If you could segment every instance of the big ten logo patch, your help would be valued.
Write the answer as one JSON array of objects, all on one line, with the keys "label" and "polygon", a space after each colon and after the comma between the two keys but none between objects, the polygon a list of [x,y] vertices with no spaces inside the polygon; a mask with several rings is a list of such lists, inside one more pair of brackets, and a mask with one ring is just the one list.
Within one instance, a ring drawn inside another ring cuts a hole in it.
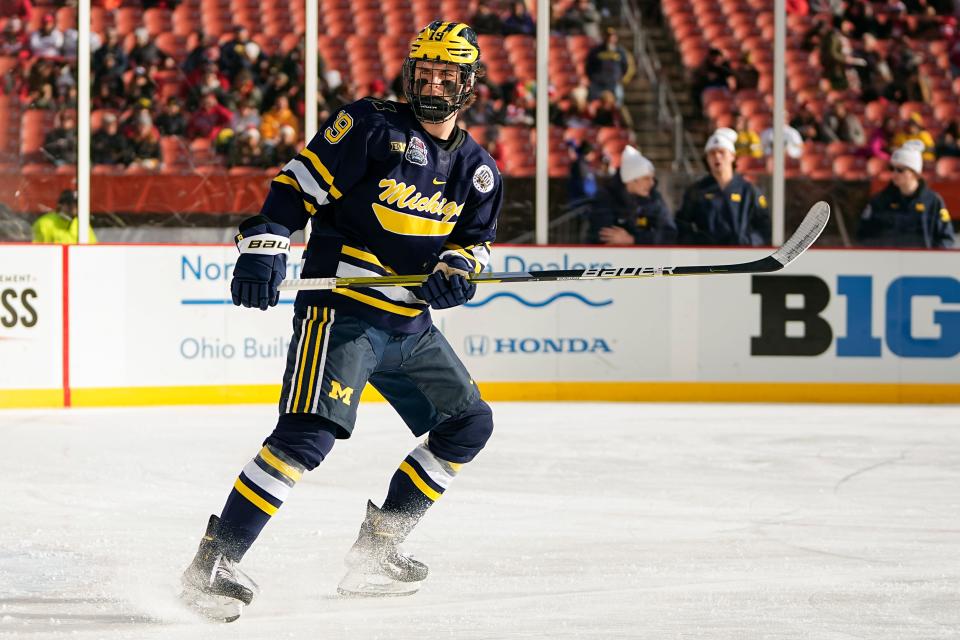
[{"label": "big ten logo patch", "polygon": [[347,405],[350,405],[354,389],[347,386],[343,386],[339,381],[333,380],[331,382],[331,390],[328,395],[329,397],[342,402]]},{"label": "big ten logo patch", "polygon": [[[822,314],[831,302],[832,292],[828,282],[816,276],[752,276],[752,293],[760,296],[760,335],[751,338],[751,356],[817,356],[826,352],[835,343],[837,357],[882,358],[884,342],[893,355],[904,358],[951,358],[960,353],[960,281],[948,276],[901,276],[891,281],[880,299],[874,301],[874,277],[861,275],[837,275],[835,295],[844,300],[846,316],[845,327],[834,327]],[[875,308],[879,312],[882,328],[874,327]],[[834,340],[836,331],[843,333]]]},{"label": "big ten logo patch", "polygon": [[27,328],[33,327],[37,324],[38,316],[34,303],[37,297],[36,289],[30,288],[17,289],[13,288],[5,288],[0,291],[0,325],[8,329],[20,326]]}]

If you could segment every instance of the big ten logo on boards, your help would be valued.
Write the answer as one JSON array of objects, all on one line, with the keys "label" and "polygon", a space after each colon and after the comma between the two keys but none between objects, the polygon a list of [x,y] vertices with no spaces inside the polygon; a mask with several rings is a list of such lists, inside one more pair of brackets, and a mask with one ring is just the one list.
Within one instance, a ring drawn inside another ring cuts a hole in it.
[{"label": "big ten logo on boards", "polygon": [[36,309],[37,291],[31,284],[34,278],[27,274],[16,274],[12,275],[0,274],[0,326],[7,329],[12,329],[17,327],[30,328],[35,327],[38,321],[38,314]]},{"label": "big ten logo on boards", "polygon": [[[831,300],[831,291],[827,282],[816,276],[752,276],[752,293],[760,296],[760,335],[751,338],[751,356],[816,356],[824,353],[833,345],[835,331],[843,331],[836,339],[836,356],[880,358],[884,341],[891,353],[902,358],[951,358],[960,353],[960,281],[950,276],[902,276],[891,281],[880,299],[874,300],[874,277],[862,275],[837,275],[836,294],[845,300],[846,326],[834,328],[822,314]],[[882,327],[873,327],[874,308],[881,304]],[[937,306],[934,310],[928,309],[931,302]]]}]

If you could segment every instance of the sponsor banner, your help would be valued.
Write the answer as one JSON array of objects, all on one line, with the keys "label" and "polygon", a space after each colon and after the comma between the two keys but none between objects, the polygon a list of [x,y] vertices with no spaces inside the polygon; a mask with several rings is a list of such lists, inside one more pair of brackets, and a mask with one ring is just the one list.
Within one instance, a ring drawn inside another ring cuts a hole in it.
[{"label": "sponsor banner", "polygon": [[[589,391],[585,398],[630,399],[641,385],[665,385],[686,398],[692,384],[717,391],[716,399],[741,399],[751,388],[763,400],[762,385],[819,385],[818,397],[833,384],[859,385],[856,400],[869,396],[871,384],[883,389],[938,385],[938,399],[955,394],[960,382],[960,274],[953,252],[814,250],[784,272],[776,274],[654,278],[608,281],[501,284],[481,285],[469,306],[433,314],[436,321],[480,385],[525,398],[509,383],[523,383],[528,390],[557,383],[556,389]],[[191,389],[232,388],[223,400],[238,401],[237,394],[268,402],[276,397],[290,339],[293,295],[284,295],[279,306],[266,312],[233,307],[228,287],[237,253],[233,246],[91,246],[70,248],[70,383],[78,401],[92,390],[107,390],[122,403],[136,403],[129,389],[150,389],[154,401],[167,389],[179,399]],[[10,284],[19,288],[7,301],[18,310],[16,336],[43,335],[32,348],[13,353],[7,339],[0,342],[24,376],[4,366],[0,388],[37,388],[61,384],[60,249],[23,246],[0,249],[0,272],[34,279]],[[761,258],[768,250],[740,249],[721,250],[495,247],[490,268],[495,271],[629,267],[668,267],[685,264],[721,264]],[[288,276],[298,276],[300,249],[294,248]],[[13,318],[6,305],[0,305],[0,318]],[[774,400],[790,394],[778,387]],[[920,389],[905,397],[924,398]]]},{"label": "sponsor banner", "polygon": [[[229,286],[237,251],[233,246],[86,246],[71,249],[71,378],[74,388],[280,384],[291,331],[293,294],[282,296],[280,305],[266,312],[233,306]],[[301,248],[294,248],[290,257],[288,276],[298,277]]]},{"label": "sponsor banner", "polygon": [[0,406],[29,406],[58,404],[62,402],[63,375],[63,325],[62,318],[63,296],[63,249],[59,246],[4,245],[0,250],[0,364]]}]

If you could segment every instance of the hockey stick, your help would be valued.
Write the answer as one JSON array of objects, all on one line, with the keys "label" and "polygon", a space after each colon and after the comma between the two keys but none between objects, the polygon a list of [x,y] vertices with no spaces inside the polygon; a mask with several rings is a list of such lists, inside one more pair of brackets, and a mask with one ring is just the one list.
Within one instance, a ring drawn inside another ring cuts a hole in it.
[{"label": "hockey stick", "polygon": [[[831,207],[825,202],[819,201],[810,209],[793,235],[771,255],[751,262],[717,265],[658,267],[645,266],[600,268],[573,270],[551,270],[470,274],[469,281],[479,284],[634,278],[645,278],[661,276],[766,273],[780,270],[795,260],[816,241],[828,223]],[[337,277],[294,279],[284,280],[279,287],[280,291],[303,290],[327,290],[337,288],[392,286],[416,286],[422,284],[429,275],[397,275],[378,277]]]}]

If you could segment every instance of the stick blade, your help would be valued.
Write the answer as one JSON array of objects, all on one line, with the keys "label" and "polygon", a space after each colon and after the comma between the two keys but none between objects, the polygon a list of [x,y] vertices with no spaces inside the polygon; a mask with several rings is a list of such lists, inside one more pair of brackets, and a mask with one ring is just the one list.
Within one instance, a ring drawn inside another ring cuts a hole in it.
[{"label": "stick blade", "polygon": [[830,205],[823,201],[818,201],[810,209],[794,233],[771,257],[784,266],[795,260],[815,242],[824,230],[830,218]]}]

